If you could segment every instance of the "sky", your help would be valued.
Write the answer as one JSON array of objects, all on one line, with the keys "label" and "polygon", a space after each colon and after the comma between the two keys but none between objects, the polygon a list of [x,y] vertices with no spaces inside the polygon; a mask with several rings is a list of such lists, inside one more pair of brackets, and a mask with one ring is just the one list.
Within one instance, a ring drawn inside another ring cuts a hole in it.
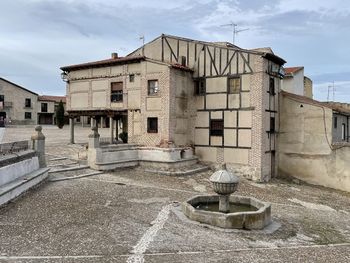
[{"label": "sky", "polygon": [[[206,41],[232,41],[232,28],[220,26],[233,22],[238,25],[238,29],[249,29],[238,34],[234,43],[243,48],[271,47],[274,53],[288,61],[285,66],[305,66],[305,75],[313,79],[314,89],[314,98],[323,101],[327,100],[329,86],[335,87],[334,100],[350,103],[350,1],[342,0],[191,0],[130,0],[126,1],[114,0],[0,0],[0,76],[34,91],[40,94],[65,95],[65,83],[60,79],[61,66],[109,58],[112,52],[116,52],[122,57],[143,44],[139,36],[144,36],[147,43],[163,33]],[[333,91],[330,87],[330,100],[333,100]]]}]

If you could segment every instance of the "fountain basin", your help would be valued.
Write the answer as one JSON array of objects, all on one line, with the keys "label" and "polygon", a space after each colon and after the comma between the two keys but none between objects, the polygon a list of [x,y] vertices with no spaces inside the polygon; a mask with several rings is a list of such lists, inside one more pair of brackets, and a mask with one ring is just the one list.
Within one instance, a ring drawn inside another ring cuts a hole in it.
[{"label": "fountain basin", "polygon": [[[255,198],[233,195],[231,195],[229,199],[230,203],[230,207],[237,206],[238,210],[234,212],[223,213],[218,211],[208,211],[215,209],[215,205],[219,206],[219,195],[207,195],[205,196],[196,196],[182,203],[182,211],[189,219],[214,226],[223,228],[236,229],[261,230],[271,223],[271,205]],[[207,203],[208,209],[204,208]]]}]

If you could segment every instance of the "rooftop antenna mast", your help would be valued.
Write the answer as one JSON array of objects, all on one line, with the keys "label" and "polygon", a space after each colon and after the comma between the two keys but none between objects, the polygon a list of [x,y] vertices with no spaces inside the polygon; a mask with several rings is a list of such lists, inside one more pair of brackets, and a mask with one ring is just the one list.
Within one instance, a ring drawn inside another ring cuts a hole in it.
[{"label": "rooftop antenna mast", "polygon": [[232,44],[235,44],[235,39],[238,33],[249,30],[249,28],[241,29],[237,29],[238,25],[236,24],[232,21],[230,22],[232,23],[221,25],[219,26],[224,27],[228,27],[228,26],[232,27]]},{"label": "rooftop antenna mast", "polygon": [[333,97],[333,101],[335,101],[335,87],[336,89],[335,84],[333,80],[332,85],[328,85],[327,102],[328,100],[329,102],[330,96],[330,89],[332,88]]},{"label": "rooftop antenna mast", "polygon": [[145,40],[145,36],[143,35],[142,34],[139,38],[139,40],[142,40],[142,54],[144,57],[144,50]]}]

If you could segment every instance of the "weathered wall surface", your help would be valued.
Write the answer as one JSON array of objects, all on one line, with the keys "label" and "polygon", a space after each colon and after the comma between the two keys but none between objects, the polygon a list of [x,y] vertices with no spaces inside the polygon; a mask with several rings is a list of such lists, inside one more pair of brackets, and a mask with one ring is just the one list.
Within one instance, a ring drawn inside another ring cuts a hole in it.
[{"label": "weathered wall surface", "polygon": [[[38,96],[0,79],[0,95],[4,95],[5,102],[4,109],[0,111],[1,112],[6,112],[7,119],[11,118],[11,124],[26,124],[30,125],[37,124],[37,102]],[[25,98],[31,99],[31,103],[30,107],[25,107]],[[25,112],[31,113],[31,119],[25,119]]]},{"label": "weathered wall surface", "polygon": [[313,83],[311,79],[305,76],[304,77],[304,96],[305,96],[312,99],[313,97]]},{"label": "weathered wall surface", "polygon": [[350,191],[350,145],[335,149],[338,146],[330,146],[332,138],[332,110],[321,106],[307,104],[299,101],[294,100],[285,96],[281,96],[281,108],[280,131],[278,143],[278,160],[279,158],[278,172],[279,176],[283,176],[294,177],[309,183],[325,186],[346,191]]},{"label": "weathered wall surface", "polygon": [[304,94],[304,69],[301,69],[296,72],[290,77],[287,77],[283,79],[282,89],[287,92],[303,96]]}]

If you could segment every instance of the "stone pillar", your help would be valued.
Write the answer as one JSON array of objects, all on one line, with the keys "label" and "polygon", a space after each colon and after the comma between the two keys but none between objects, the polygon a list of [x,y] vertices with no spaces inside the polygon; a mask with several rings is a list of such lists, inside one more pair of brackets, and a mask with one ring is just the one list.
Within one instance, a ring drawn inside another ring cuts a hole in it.
[{"label": "stone pillar", "polygon": [[92,133],[88,136],[89,140],[88,145],[89,145],[89,149],[98,148],[100,147],[100,143],[99,141],[100,135],[98,133],[98,129],[96,126],[92,128]]},{"label": "stone pillar", "polygon": [[45,137],[43,133],[42,132],[42,127],[38,125],[38,126],[35,127],[35,132],[31,137],[33,148],[38,154],[39,161],[39,165],[41,168],[46,167],[45,150]]},{"label": "stone pillar", "polygon": [[224,213],[228,213],[230,209],[229,195],[219,195],[219,211]]},{"label": "stone pillar", "polygon": [[70,143],[72,144],[76,143],[74,141],[74,118],[70,118],[69,120],[70,130]]},{"label": "stone pillar", "polygon": [[119,121],[117,118],[116,123],[116,139],[118,142],[119,138]]},{"label": "stone pillar", "polygon": [[103,122],[104,122],[104,118],[102,115],[100,118],[100,128],[103,128],[104,127]]},{"label": "stone pillar", "polygon": [[114,127],[114,122],[113,117],[109,117],[110,133],[110,143],[113,144],[114,136],[114,129],[113,125]]},{"label": "stone pillar", "polygon": [[94,120],[95,120],[92,116],[90,119],[90,124],[92,129],[95,125],[94,124]]}]

